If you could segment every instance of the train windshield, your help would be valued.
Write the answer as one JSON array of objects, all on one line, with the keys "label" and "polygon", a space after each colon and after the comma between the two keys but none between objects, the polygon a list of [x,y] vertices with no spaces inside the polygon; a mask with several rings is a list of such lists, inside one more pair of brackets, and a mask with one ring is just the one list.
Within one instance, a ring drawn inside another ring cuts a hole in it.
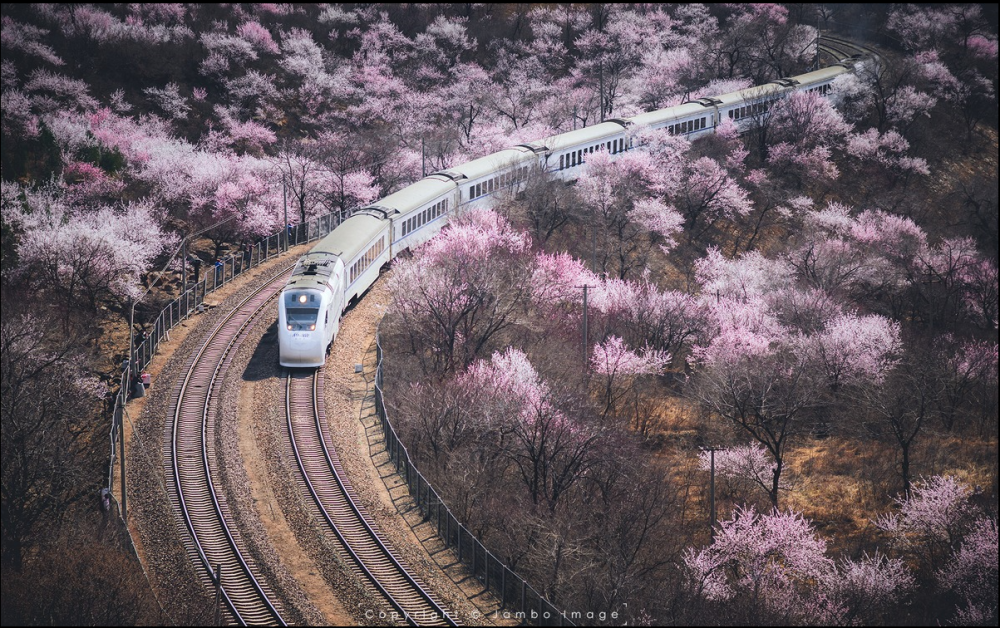
[{"label": "train windshield", "polygon": [[312,291],[290,291],[285,293],[286,328],[290,331],[315,331],[317,322],[320,302],[320,295]]},{"label": "train windshield", "polygon": [[316,329],[316,325],[319,310],[316,308],[301,308],[295,307],[293,308],[286,308],[286,312],[287,326],[290,331],[312,331]]}]

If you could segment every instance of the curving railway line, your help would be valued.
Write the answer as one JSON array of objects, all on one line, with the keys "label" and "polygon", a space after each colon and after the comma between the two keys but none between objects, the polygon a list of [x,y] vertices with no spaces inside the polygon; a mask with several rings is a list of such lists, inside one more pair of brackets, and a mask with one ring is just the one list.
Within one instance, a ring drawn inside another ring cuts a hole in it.
[{"label": "curving railway line", "polygon": [[[241,344],[283,287],[292,266],[285,266],[233,309],[207,335],[189,361],[183,377],[176,384],[171,402],[167,460],[172,509],[187,531],[186,548],[208,589],[215,586],[217,573],[222,575],[218,592],[224,622],[242,625],[285,625],[282,606],[255,558],[246,548],[228,505],[216,453],[217,416],[226,373]],[[350,558],[349,567],[359,581],[367,583],[385,602],[390,616],[412,625],[445,626],[459,625],[427,589],[412,575],[378,530],[372,517],[363,510],[330,442],[323,404],[323,369],[314,371],[287,371],[285,406],[289,441],[300,475],[299,484],[305,486],[319,518],[328,524],[322,533],[334,537]]]},{"label": "curving railway line", "polygon": [[837,37],[827,35],[823,35],[818,45],[820,53],[829,57],[829,63],[836,63],[859,59],[862,55],[869,57],[877,62],[880,58],[879,53],[873,48],[865,46]]},{"label": "curving railway line", "polygon": [[320,518],[327,523],[327,531],[335,536],[352,558],[351,569],[359,580],[369,583],[385,598],[401,619],[412,625],[453,626],[459,625],[409,572],[379,533],[373,519],[358,506],[358,499],[344,473],[337,453],[328,443],[328,429],[322,399],[324,369],[320,367],[313,371],[289,370],[286,377],[285,396],[286,421],[291,447],[311,502],[319,512]]}]

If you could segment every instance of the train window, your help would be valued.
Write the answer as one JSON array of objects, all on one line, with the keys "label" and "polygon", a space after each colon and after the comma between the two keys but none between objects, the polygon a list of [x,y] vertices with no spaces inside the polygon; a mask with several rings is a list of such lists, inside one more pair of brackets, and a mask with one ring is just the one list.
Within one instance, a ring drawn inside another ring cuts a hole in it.
[{"label": "train window", "polygon": [[578,156],[577,162],[579,163],[583,163],[584,159],[583,158],[583,151],[582,149],[578,151],[577,150]]},{"label": "train window", "polygon": [[288,307],[286,310],[286,320],[287,328],[291,331],[308,331],[315,330],[316,323],[318,318],[319,308],[312,308]]}]

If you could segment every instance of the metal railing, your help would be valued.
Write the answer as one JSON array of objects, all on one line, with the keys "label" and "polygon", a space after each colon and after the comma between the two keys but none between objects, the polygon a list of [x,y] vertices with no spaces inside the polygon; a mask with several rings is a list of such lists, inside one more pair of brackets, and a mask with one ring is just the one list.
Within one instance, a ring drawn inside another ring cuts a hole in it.
[{"label": "metal railing", "polygon": [[489,590],[499,599],[501,607],[510,618],[541,626],[576,626],[570,619],[489,551],[453,514],[434,488],[418,470],[389,420],[384,401],[382,385],[383,379],[382,362],[383,352],[377,331],[376,342],[375,408],[385,439],[385,449],[397,472],[407,485],[410,493],[424,520],[434,525],[438,536],[455,554],[457,558],[483,586],[483,591]]}]

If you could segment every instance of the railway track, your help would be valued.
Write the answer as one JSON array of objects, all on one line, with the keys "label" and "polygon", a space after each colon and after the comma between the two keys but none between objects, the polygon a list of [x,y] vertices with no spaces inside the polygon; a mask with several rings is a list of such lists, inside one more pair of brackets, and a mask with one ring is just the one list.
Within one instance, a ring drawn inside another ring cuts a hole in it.
[{"label": "railway track", "polygon": [[356,577],[374,587],[395,611],[398,619],[411,625],[432,626],[455,626],[459,625],[410,573],[381,536],[372,518],[358,506],[358,499],[345,475],[336,452],[328,442],[328,428],[322,402],[323,367],[309,371],[297,369],[287,371],[285,391],[286,420],[291,447],[311,502],[327,525],[327,532],[335,536],[352,559],[351,568]]},{"label": "railway track", "polygon": [[245,299],[218,323],[192,358],[185,376],[176,386],[172,403],[172,422],[169,459],[171,466],[173,511],[185,524],[190,535],[187,550],[202,568],[201,575],[207,586],[215,586],[217,573],[221,575],[218,591],[225,621],[242,625],[285,625],[280,606],[268,584],[262,581],[260,565],[246,552],[219,482],[218,460],[215,449],[216,417],[221,391],[221,381],[238,346],[264,308],[279,292],[291,267],[286,267]]},{"label": "railway track", "polygon": [[831,59],[830,63],[836,63],[857,58],[861,55],[866,55],[876,60],[880,59],[878,53],[872,48],[860,45],[850,41],[835,37],[824,35],[820,41],[819,48],[820,52],[826,55]]}]

